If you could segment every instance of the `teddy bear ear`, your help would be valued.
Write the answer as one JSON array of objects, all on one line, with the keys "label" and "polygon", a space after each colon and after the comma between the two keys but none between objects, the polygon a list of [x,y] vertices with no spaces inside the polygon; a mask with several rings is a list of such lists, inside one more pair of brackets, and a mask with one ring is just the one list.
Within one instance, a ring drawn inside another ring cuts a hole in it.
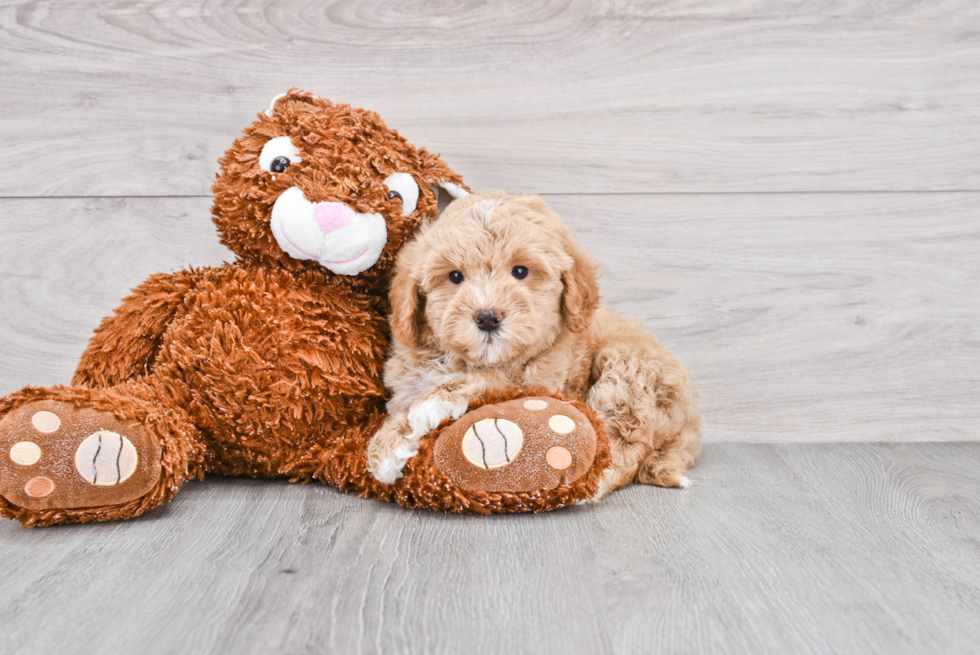
[{"label": "teddy bear ear", "polygon": [[277,103],[281,100],[288,97],[309,102],[316,100],[318,96],[315,96],[298,88],[294,87],[286,92],[279,94],[272,98],[269,107],[265,112],[266,116],[271,117],[274,115]]},{"label": "teddy bear ear", "polygon": [[438,180],[430,180],[429,183],[438,203],[438,211],[440,215],[453,200],[466,196],[470,193],[461,186],[449,182]]}]

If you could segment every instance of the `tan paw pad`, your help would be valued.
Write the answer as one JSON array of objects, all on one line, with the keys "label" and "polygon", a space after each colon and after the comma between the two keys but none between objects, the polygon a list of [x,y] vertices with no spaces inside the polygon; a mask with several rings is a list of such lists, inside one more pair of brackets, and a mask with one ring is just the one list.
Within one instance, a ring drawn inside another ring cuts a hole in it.
[{"label": "tan paw pad", "polygon": [[558,434],[568,434],[574,431],[576,427],[575,421],[570,417],[560,414],[556,414],[550,418],[548,423],[550,428]]},{"label": "tan paw pad", "polygon": [[56,414],[49,411],[37,411],[31,418],[31,423],[36,430],[42,433],[49,434],[58,430],[61,425],[61,418]]},{"label": "tan paw pad", "polygon": [[546,452],[546,460],[549,466],[557,470],[564,470],[570,467],[573,461],[572,455],[569,450],[561,446],[554,446]]},{"label": "tan paw pad", "polygon": [[126,481],[136,471],[138,460],[136,449],[128,438],[117,433],[106,430],[99,430],[86,438],[79,446],[75,455],[75,467],[79,474],[90,484],[98,486],[114,486]]},{"label": "tan paw pad", "polygon": [[15,444],[10,448],[9,455],[10,459],[16,464],[23,466],[30,466],[36,463],[40,460],[42,454],[41,449],[36,443],[28,441],[22,441]]},{"label": "tan paw pad", "polygon": [[24,490],[27,495],[33,498],[42,498],[48,496],[54,491],[55,485],[53,481],[45,477],[34,477],[25,484]]},{"label": "tan paw pad", "polygon": [[464,456],[472,465],[485,469],[493,469],[502,467],[512,462],[523,446],[523,431],[514,423],[505,419],[488,418],[474,424],[465,433],[461,444]]}]

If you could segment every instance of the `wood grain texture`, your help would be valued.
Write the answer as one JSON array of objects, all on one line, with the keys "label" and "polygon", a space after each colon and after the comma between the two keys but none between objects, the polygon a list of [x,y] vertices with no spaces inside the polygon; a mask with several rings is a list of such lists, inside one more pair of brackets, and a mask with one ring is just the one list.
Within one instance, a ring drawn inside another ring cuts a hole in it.
[{"label": "wood grain texture", "polygon": [[234,260],[234,255],[220,244],[210,217],[209,199],[150,199],[134,200],[105,198],[101,199],[0,200],[0,223],[4,232],[0,245],[0,324],[0,394],[7,394],[27,384],[67,384],[92,333],[103,317],[109,315],[127,293],[152,273],[177,271],[190,265],[207,266]]},{"label": "wood grain texture", "polygon": [[216,478],[188,485],[169,506],[132,522],[33,530],[0,523],[1,651],[13,653],[381,653],[732,653],[736,652],[851,653],[972,653],[980,637],[980,444],[710,444],[693,472],[694,486],[689,492],[632,486],[598,504],[544,515],[464,517],[417,512],[345,495],[323,486]]},{"label": "wood grain texture", "polygon": [[695,486],[691,495],[661,493],[650,503],[650,490],[633,488],[611,505],[592,509],[593,542],[606,585],[607,613],[614,652],[645,652],[642,644],[659,644],[665,653],[715,652],[876,653],[972,652],[980,635],[980,625],[975,620],[980,600],[980,576],[978,572],[980,516],[977,444],[812,445],[710,446],[701,465],[694,470]]},{"label": "wood grain texture", "polygon": [[[883,441],[980,439],[980,377],[980,270],[974,262],[980,247],[980,194],[789,194],[709,196],[554,196],[547,199],[601,263],[604,298],[626,315],[642,321],[690,368],[704,395],[705,437],[714,441]],[[127,291],[153,272],[220,263],[234,256],[217,243],[206,198],[0,200],[5,237],[0,243],[0,343],[0,393],[8,393],[28,384],[66,383],[92,331]]]},{"label": "wood grain texture", "polygon": [[0,136],[7,165],[0,174],[0,196],[206,195],[220,154],[272,96],[295,84],[333,99],[375,109],[411,140],[439,152],[477,188],[501,187],[515,192],[816,191],[933,190],[980,189],[980,38],[980,8],[972,1],[882,3],[860,0],[777,3],[766,0],[736,2],[595,0],[476,2],[237,0],[217,3],[7,1],[0,5]]},{"label": "wood grain texture", "polygon": [[702,391],[709,439],[748,441],[887,441],[976,439],[980,415],[980,305],[980,271],[974,254],[980,250],[980,195],[974,194],[738,194],[726,196],[644,196],[549,198],[555,209],[577,228],[579,238],[603,263],[601,286],[606,300],[631,317],[641,319],[691,370]]}]

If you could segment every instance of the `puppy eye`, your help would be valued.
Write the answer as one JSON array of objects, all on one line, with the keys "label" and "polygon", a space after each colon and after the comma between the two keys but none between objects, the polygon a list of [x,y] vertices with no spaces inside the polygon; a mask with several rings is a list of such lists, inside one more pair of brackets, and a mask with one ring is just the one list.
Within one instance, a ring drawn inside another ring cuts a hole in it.
[{"label": "puppy eye", "polygon": [[464,281],[464,277],[461,272],[457,270],[458,271],[452,271],[449,275],[450,281],[454,284],[459,284]]},{"label": "puppy eye", "polygon": [[512,276],[519,280],[526,278],[529,272],[528,268],[521,266],[515,266],[512,270]]},{"label": "puppy eye", "polygon": [[385,178],[385,184],[389,190],[388,197],[391,200],[398,198],[402,204],[402,214],[407,217],[416,210],[420,191],[417,183],[411,175],[406,173],[395,173]]},{"label": "puppy eye", "polygon": [[283,173],[291,164],[303,161],[299,154],[299,149],[293,144],[288,136],[272,138],[264,145],[259,158],[259,165],[263,170],[274,173]]}]

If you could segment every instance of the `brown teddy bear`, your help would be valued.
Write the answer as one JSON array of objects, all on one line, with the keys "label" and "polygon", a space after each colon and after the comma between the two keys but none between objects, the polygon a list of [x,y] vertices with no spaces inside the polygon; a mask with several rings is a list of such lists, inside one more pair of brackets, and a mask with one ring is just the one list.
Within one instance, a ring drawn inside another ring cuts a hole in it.
[{"label": "brown teddy bear", "polygon": [[[597,417],[580,402],[545,398],[546,411],[524,412],[526,390],[480,399],[456,423],[450,420],[422,439],[402,478],[390,486],[377,482],[367,470],[365,449],[384,418],[385,393],[380,376],[389,341],[387,293],[396,252],[423,222],[437,217],[441,191],[455,197],[466,194],[462,179],[438,157],[409,143],[374,114],[294,90],[276,98],[221,159],[212,213],[223,243],[237,255],[236,263],[150,276],[96,331],[69,386],[29,387],[0,399],[0,514],[30,527],[132,518],[169,500],[186,480],[209,473],[321,482],[411,507],[478,513],[549,510],[592,497],[609,460],[608,443]],[[471,426],[489,418],[509,418],[522,432],[523,449],[505,466],[485,466],[466,454]],[[547,418],[558,411],[575,419],[576,431],[559,438],[548,432]],[[573,455],[559,470],[544,463],[546,450],[559,444]]]}]

